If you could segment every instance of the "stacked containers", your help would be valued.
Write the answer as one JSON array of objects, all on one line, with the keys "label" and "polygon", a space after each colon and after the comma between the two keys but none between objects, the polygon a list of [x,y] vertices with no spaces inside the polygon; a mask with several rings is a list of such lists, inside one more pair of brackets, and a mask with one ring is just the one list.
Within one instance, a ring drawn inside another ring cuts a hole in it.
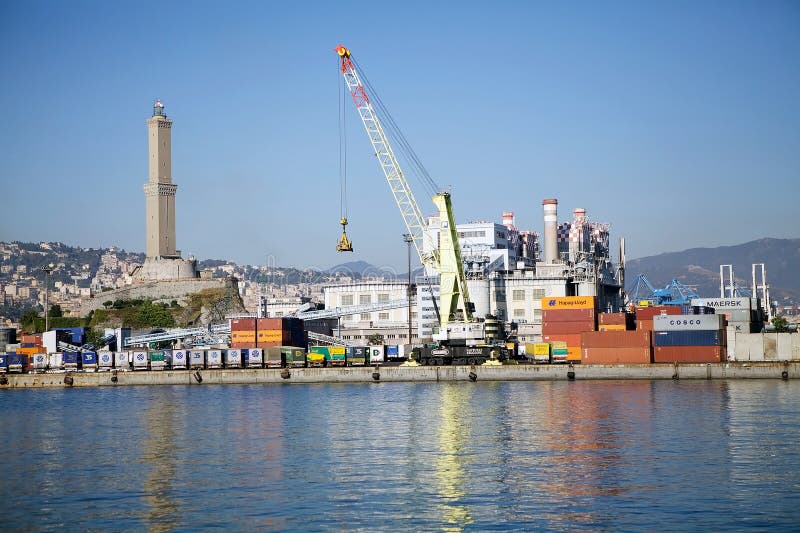
[{"label": "stacked containers", "polygon": [[257,318],[240,318],[238,319],[231,319],[231,348],[243,348],[256,346],[257,322]]},{"label": "stacked containers", "polygon": [[654,363],[712,363],[724,361],[726,357],[726,336],[724,315],[659,315],[654,317],[653,325]]},{"label": "stacked containers", "polygon": [[632,314],[624,312],[619,312],[615,313],[598,313],[598,331],[623,331],[635,329],[634,318]]},{"label": "stacked containers", "polygon": [[735,339],[737,333],[747,334],[761,330],[760,324],[758,324],[758,311],[753,309],[753,300],[750,298],[743,297],[739,298],[707,298],[691,299],[692,306],[703,306],[713,308],[716,314],[724,316],[727,321],[726,333],[727,341],[727,355],[733,357],[735,349]]},{"label": "stacked containers", "polygon": [[264,347],[285,346],[306,347],[308,343],[306,333],[301,319],[289,317],[281,318],[260,318],[256,320],[257,329],[255,347]]},{"label": "stacked containers", "polygon": [[551,344],[555,342],[566,343],[566,354],[562,354],[564,348],[553,346],[553,361],[565,360],[576,361],[581,361],[581,333],[596,331],[596,300],[594,296],[568,296],[566,297],[548,297],[542,298],[542,340]]},{"label": "stacked containers", "polygon": [[610,331],[586,332],[581,335],[582,347],[582,364],[648,364],[652,362],[651,331],[638,331],[612,330]]},{"label": "stacked containers", "polygon": [[653,318],[658,315],[678,315],[682,314],[682,310],[680,306],[667,305],[655,306],[637,307],[635,311],[636,330],[653,331]]}]

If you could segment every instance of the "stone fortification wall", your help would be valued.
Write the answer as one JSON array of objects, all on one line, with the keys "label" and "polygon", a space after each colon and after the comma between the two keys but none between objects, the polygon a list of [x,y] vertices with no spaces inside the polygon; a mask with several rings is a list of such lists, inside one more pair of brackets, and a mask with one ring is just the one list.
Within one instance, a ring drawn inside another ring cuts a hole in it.
[{"label": "stone fortification wall", "polygon": [[225,288],[236,284],[235,280],[231,278],[204,279],[200,278],[193,279],[171,280],[137,283],[127,287],[99,293],[93,297],[82,302],[81,307],[81,316],[85,316],[91,311],[104,308],[103,303],[107,301],[138,299],[177,299],[206,289]]}]

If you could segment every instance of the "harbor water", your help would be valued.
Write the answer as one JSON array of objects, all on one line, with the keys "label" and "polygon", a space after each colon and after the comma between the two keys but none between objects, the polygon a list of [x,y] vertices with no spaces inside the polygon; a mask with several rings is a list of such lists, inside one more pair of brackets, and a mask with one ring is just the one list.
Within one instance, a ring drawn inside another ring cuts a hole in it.
[{"label": "harbor water", "polygon": [[212,529],[321,531],[550,530],[648,530],[795,529],[800,522],[800,424],[800,382],[792,380],[598,381],[485,382],[123,387],[0,390],[2,469],[0,473],[0,513],[4,529],[33,531],[72,530],[116,530],[192,531]]}]

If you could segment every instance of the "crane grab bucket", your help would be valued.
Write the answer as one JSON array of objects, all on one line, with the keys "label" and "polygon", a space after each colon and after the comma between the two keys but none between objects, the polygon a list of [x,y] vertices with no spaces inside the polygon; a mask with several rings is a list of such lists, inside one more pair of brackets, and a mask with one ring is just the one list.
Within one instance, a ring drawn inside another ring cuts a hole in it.
[{"label": "crane grab bucket", "polygon": [[346,234],[346,226],[348,222],[346,217],[341,217],[340,223],[343,229],[342,231],[342,235],[339,240],[336,248],[338,252],[353,252],[352,244],[348,238]]}]

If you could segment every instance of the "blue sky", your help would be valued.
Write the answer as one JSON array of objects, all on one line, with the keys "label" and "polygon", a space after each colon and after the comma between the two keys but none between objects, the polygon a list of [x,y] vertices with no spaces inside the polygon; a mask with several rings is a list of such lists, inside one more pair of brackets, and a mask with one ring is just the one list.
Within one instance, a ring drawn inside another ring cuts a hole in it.
[{"label": "blue sky", "polygon": [[[3,188],[0,240],[59,241],[82,246],[118,245],[130,251],[144,251],[144,184],[148,178],[146,121],[158,96],[173,120],[173,179],[177,185],[177,242],[184,255],[301,267],[327,267],[353,259],[405,269],[405,228],[351,102],[347,100],[349,233],[357,252],[343,256],[334,251],[340,232],[338,102],[340,78],[334,46],[347,45],[436,182],[452,191],[456,221],[499,220],[503,210],[514,210],[519,228],[542,231],[541,199],[558,197],[560,220],[568,220],[574,207],[584,207],[593,220],[611,223],[612,238],[626,237],[629,258],[696,247],[736,244],[763,237],[800,237],[797,205],[800,194],[800,2],[656,2],[71,2],[7,0],[0,5],[0,38],[4,115],[0,131],[0,184]],[[423,187],[411,182],[424,213],[435,211]]]}]

